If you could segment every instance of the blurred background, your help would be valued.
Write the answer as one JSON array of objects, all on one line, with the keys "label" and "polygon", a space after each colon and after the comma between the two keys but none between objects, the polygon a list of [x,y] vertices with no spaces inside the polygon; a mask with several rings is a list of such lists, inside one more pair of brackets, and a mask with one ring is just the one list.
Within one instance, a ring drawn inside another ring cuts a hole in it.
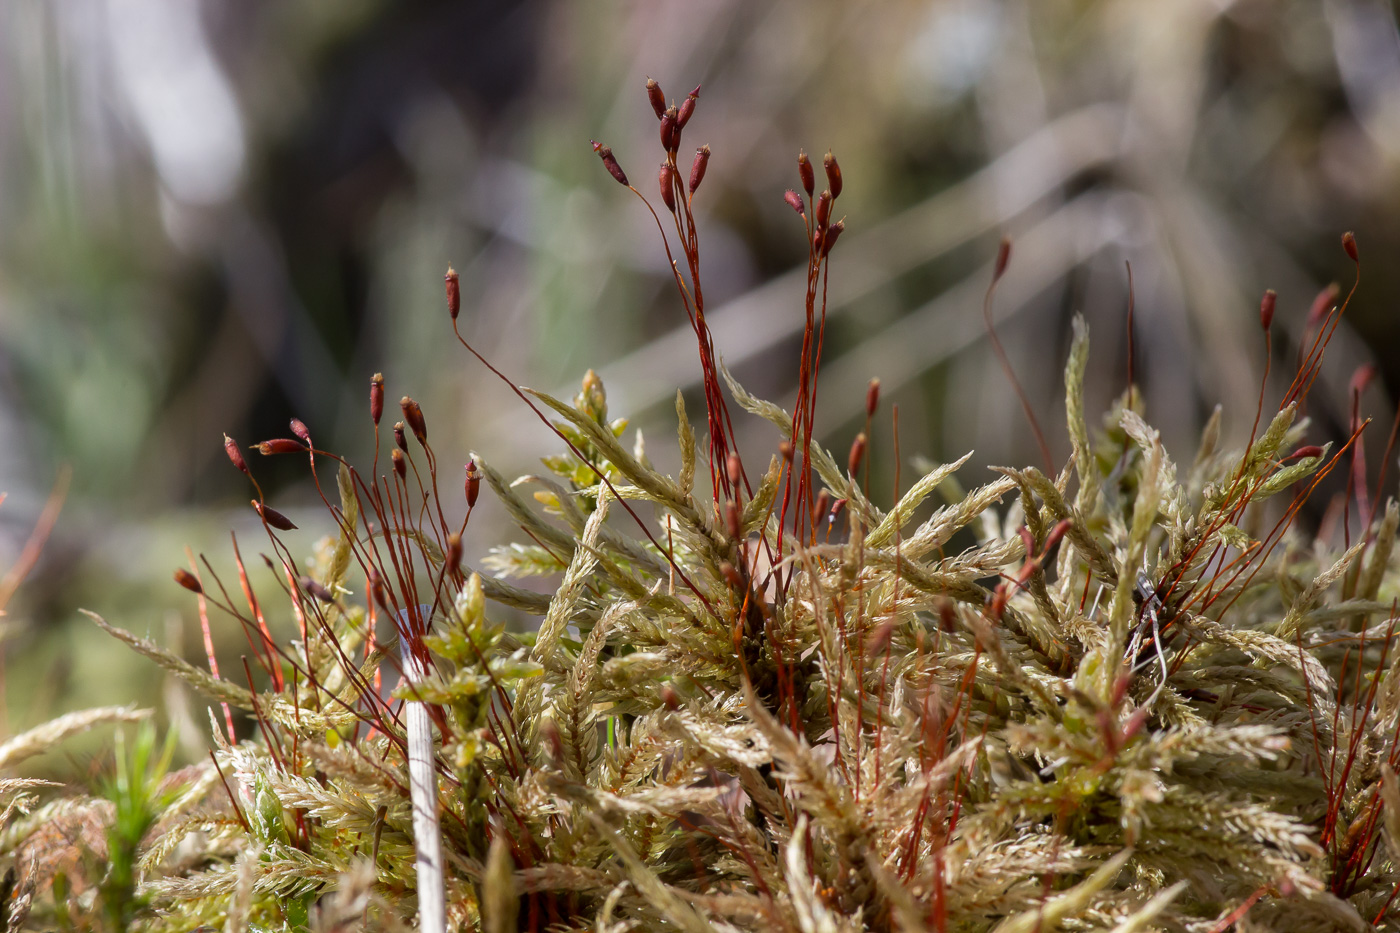
[{"label": "blurred background", "polygon": [[[1061,383],[1073,312],[1083,312],[1094,336],[1088,409],[1101,412],[1127,386],[1127,269],[1134,270],[1135,376],[1176,462],[1189,462],[1203,420],[1223,401],[1229,439],[1241,444],[1250,430],[1265,354],[1256,308],[1266,286],[1279,291],[1269,407],[1288,385],[1307,308],[1323,285],[1353,277],[1338,236],[1355,229],[1366,275],[1309,408],[1319,442],[1345,430],[1352,372],[1373,360],[1380,374],[1362,396],[1374,476],[1400,384],[1395,253],[1400,233],[1400,43],[1395,7],[1380,0],[774,0],[386,2],[382,0],[21,0],[0,5],[0,491],[0,569],[28,566],[21,551],[66,467],[72,479],[60,518],[3,621],[4,698],[0,734],[89,703],[161,702],[162,677],[77,614],[80,606],[202,659],[193,599],[169,580],[188,547],[229,573],[229,529],[262,548],[246,481],[223,457],[222,432],[250,445],[303,418],[321,446],[369,459],[368,377],[382,370],[390,399],[419,398],[458,506],[457,472],[473,448],[514,476],[557,445],[510,393],[451,340],[441,281],[449,262],[461,273],[464,331],[515,380],[571,396],[588,366],[602,374],[614,413],[634,416],[658,465],[675,469],[673,395],[681,387],[700,418],[695,351],[650,215],[603,171],[588,140],[605,141],[649,198],[661,153],[642,85],[650,74],[674,100],[703,85],[681,152],[707,142],[715,153],[695,205],[702,233],[703,279],[718,351],[752,391],[791,404],[802,317],[803,230],[781,195],[797,183],[795,154],[836,151],[844,171],[847,231],[833,256],[819,433],[842,453],[861,424],[866,380],[880,377],[886,402],[873,449],[877,499],[894,495],[887,402],[899,404],[904,485],[918,456],[941,462],[975,449],[974,463],[1041,463],[1031,432],[986,340],[980,306],[1001,235],[1016,243],[996,306],[999,331],[1058,459],[1068,456]],[[273,502],[303,524],[287,541],[308,554],[330,527],[300,462],[253,460]],[[468,546],[473,560],[511,533],[485,495]],[[772,428],[742,418],[743,449],[761,464],[778,443]],[[244,649],[233,622],[215,618],[215,640],[230,659]]]}]

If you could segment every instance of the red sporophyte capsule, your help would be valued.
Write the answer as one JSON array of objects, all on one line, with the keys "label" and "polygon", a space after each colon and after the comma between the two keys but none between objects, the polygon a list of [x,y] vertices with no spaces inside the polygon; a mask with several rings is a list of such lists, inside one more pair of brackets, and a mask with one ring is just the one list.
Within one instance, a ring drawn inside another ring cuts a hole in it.
[{"label": "red sporophyte capsule", "polygon": [[609,147],[602,145],[595,141],[590,142],[594,150],[600,157],[610,174],[622,185],[630,187],[627,177],[621,168]]},{"label": "red sporophyte capsule", "polygon": [[389,612],[382,576],[375,569],[371,568],[368,574],[368,589],[372,600],[374,604]]},{"label": "red sporophyte capsule", "polygon": [[706,171],[711,152],[709,145],[705,145],[697,149],[689,177],[689,192],[693,195],[701,183]]},{"label": "red sporophyte capsule", "polygon": [[672,213],[676,213],[675,187],[675,168],[668,162],[660,163],[658,182],[662,199],[666,206]]},{"label": "red sporophyte capsule", "polygon": [[831,205],[833,197],[829,189],[826,189],[818,196],[814,212],[815,225],[820,229],[825,229],[829,221]]},{"label": "red sporophyte capsule", "polygon": [[405,421],[414,434],[419,443],[426,446],[426,426],[424,416],[418,403],[408,396],[403,396],[400,403]]},{"label": "red sporophyte capsule", "polygon": [[680,105],[677,116],[677,129],[683,129],[691,117],[694,111],[700,90],[700,86],[698,85],[686,98]]},{"label": "red sporophyte capsule", "polygon": [[1340,293],[1340,286],[1334,282],[1325,287],[1315,298],[1307,317],[1305,327],[1311,329],[1324,319],[1336,300]]},{"label": "red sporophyte capsule", "polygon": [[279,438],[263,441],[250,448],[258,450],[260,454],[267,456],[292,453],[302,453],[306,451],[306,447],[298,441],[290,438]]},{"label": "red sporophyte capsule", "polygon": [[805,215],[805,205],[801,196],[794,191],[790,189],[785,192],[784,199],[789,206],[800,215]]},{"label": "red sporophyte capsule", "polygon": [[721,561],[719,565],[720,572],[732,589],[742,589],[742,578],[733,564],[728,561]]},{"label": "red sporophyte capsule", "polygon": [[463,548],[460,535],[454,533],[448,536],[445,563],[446,569],[451,572],[460,572],[463,553]]},{"label": "red sporophyte capsule", "polygon": [[370,411],[373,423],[377,427],[381,420],[384,404],[384,379],[381,373],[375,373],[371,380],[370,399]]},{"label": "red sporophyte capsule", "polygon": [[828,524],[832,524],[846,507],[849,501],[845,498],[839,498],[831,505],[828,516]]},{"label": "red sporophyte capsule", "polygon": [[224,448],[227,455],[235,467],[245,474],[250,475],[249,469],[238,445],[226,433],[224,436]]},{"label": "red sporophyte capsule", "polygon": [[666,109],[666,103],[664,94],[658,83],[653,78],[648,77],[646,81],[646,91],[648,99],[658,119],[661,119]]},{"label": "red sporophyte capsule", "polygon": [[536,732],[542,743],[549,765],[553,769],[558,769],[564,756],[564,750],[560,731],[556,723],[551,718],[542,718]]},{"label": "red sporophyte capsule", "polygon": [[940,626],[945,633],[952,634],[957,630],[957,621],[956,610],[952,600],[941,596],[938,601],[938,610]]},{"label": "red sporophyte capsule", "polygon": [[302,589],[318,600],[325,603],[335,603],[335,595],[323,585],[310,576],[302,576],[299,582]]},{"label": "red sporophyte capsule", "polygon": [[1023,543],[1025,556],[1028,559],[1033,557],[1035,552],[1035,544],[1033,535],[1029,528],[1023,525],[1018,530],[1018,534],[1021,538]]},{"label": "red sporophyte capsule", "polygon": [[1376,374],[1376,368],[1374,364],[1370,363],[1366,363],[1359,367],[1352,376],[1350,388],[1353,393],[1358,394],[1364,392]]},{"label": "red sporophyte capsule", "polygon": [[678,694],[672,686],[668,684],[662,684],[660,689],[658,695],[666,709],[670,711],[675,711],[680,706],[680,699]]},{"label": "red sporophyte capsule", "polygon": [[445,275],[445,287],[449,310],[452,320],[456,320],[460,311],[460,285],[458,273],[450,265]]},{"label": "red sporophyte capsule", "polygon": [[793,455],[793,444],[788,440],[784,440],[780,442],[778,450],[780,456],[784,462],[790,462]]},{"label": "red sporophyte capsule", "polygon": [[1284,460],[1302,459],[1322,456],[1323,448],[1314,444],[1298,448]]},{"label": "red sporophyte capsule", "polygon": [[1046,537],[1042,551],[1043,554],[1048,552],[1059,542],[1072,526],[1072,520],[1067,518],[1061,520],[1053,527]]},{"label": "red sporophyte capsule", "polygon": [[804,151],[799,150],[798,163],[799,173],[802,185],[808,196],[812,196],[815,191],[815,180],[814,171],[809,158]]},{"label": "red sporophyte capsule", "polygon": [[202,585],[195,575],[183,568],[177,568],[174,572],[173,576],[175,581],[182,587],[194,593],[199,594],[203,593]]},{"label": "red sporophyte capsule", "polygon": [[251,500],[253,506],[265,523],[274,528],[285,531],[295,530],[297,526],[282,513],[256,500]]},{"label": "red sporophyte capsule", "polygon": [[848,470],[850,474],[854,476],[858,471],[866,451],[867,443],[867,438],[864,432],[857,434],[852,444],[848,458]]},{"label": "red sporophyte capsule", "polygon": [[726,521],[728,530],[731,537],[738,541],[742,534],[741,512],[740,507],[737,501],[730,499],[726,504]]},{"label": "red sporophyte capsule", "polygon": [[400,479],[406,479],[407,466],[406,459],[402,450],[396,449],[391,452],[391,458],[394,469]]},{"label": "red sporophyte capsule", "polygon": [[393,429],[393,433],[396,445],[401,451],[407,451],[406,437],[403,422],[399,421],[394,424]]},{"label": "red sporophyte capsule", "polygon": [[865,645],[866,655],[873,658],[883,655],[890,645],[895,624],[895,618],[891,616],[881,622],[871,634]]},{"label": "red sporophyte capsule", "polygon": [[867,417],[872,417],[878,406],[880,387],[880,380],[877,378],[872,378],[868,383],[866,399],[866,409]]},{"label": "red sporophyte capsule", "polygon": [[727,459],[726,468],[728,478],[731,485],[738,485],[742,476],[742,464],[738,455],[734,453],[730,453]]},{"label": "red sporophyte capsule", "polygon": [[671,106],[662,115],[659,130],[660,141],[667,152],[672,152],[677,149],[679,142],[678,111],[676,107]]},{"label": "red sporophyte capsule", "polygon": [[465,492],[468,508],[473,508],[479,495],[481,474],[473,459],[465,465]]},{"label": "red sporophyte capsule", "polygon": [[297,418],[292,418],[289,424],[290,430],[299,438],[306,443],[310,445],[310,439],[309,430],[303,421]]},{"label": "red sporophyte capsule", "polygon": [[1011,249],[1011,243],[1009,239],[1003,238],[1000,242],[994,268],[993,282],[998,281],[1004,274],[1008,266]]},{"label": "red sporophyte capsule", "polygon": [[1348,231],[1343,234],[1342,239],[1342,244],[1349,258],[1354,262],[1359,262],[1359,255],[1355,238],[1354,233]]},{"label": "red sporophyte capsule", "polygon": [[833,198],[839,197],[843,186],[842,174],[838,163],[831,151],[827,151],[823,161],[826,173]]},{"label": "red sporophyte capsule", "polygon": [[822,256],[828,255],[833,248],[837,240],[845,228],[844,218],[832,224],[827,230],[822,243]]},{"label": "red sporophyte capsule", "polygon": [[1275,290],[1270,289],[1265,291],[1260,303],[1260,319],[1262,327],[1265,331],[1269,331],[1274,316],[1277,297]]},{"label": "red sporophyte capsule", "polygon": [[1000,620],[1004,613],[1008,598],[1008,586],[1006,581],[1001,581],[995,588],[989,603],[988,614],[991,619]]}]

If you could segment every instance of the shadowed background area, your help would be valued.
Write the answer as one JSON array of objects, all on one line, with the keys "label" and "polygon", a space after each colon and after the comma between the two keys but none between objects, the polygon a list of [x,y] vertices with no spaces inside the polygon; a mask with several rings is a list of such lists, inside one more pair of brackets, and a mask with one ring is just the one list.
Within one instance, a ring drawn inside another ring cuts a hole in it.
[{"label": "shadowed background area", "polygon": [[[614,414],[633,415],[659,465],[674,466],[674,392],[685,390],[693,418],[701,412],[696,354],[651,215],[605,173],[587,142],[605,141],[653,204],[659,145],[642,84],[650,74],[674,100],[703,84],[681,155],[706,142],[715,152],[695,204],[716,350],[752,391],[791,405],[802,322],[804,230],[781,196],[797,184],[796,153],[835,150],[844,171],[847,230],[833,259],[818,431],[841,453],[859,428],[870,376],[897,406],[905,485],[915,456],[942,462],[976,448],[976,463],[1041,463],[1032,434],[986,339],[980,308],[1000,236],[1016,244],[995,304],[999,331],[1058,459],[1068,456],[1060,384],[1072,313],[1083,312],[1095,337],[1087,406],[1101,411],[1128,382],[1127,268],[1135,281],[1134,371],[1149,416],[1181,462],[1217,401],[1235,444],[1247,436],[1265,360],[1256,307],[1264,287],[1279,291],[1269,408],[1291,379],[1308,308],[1326,283],[1352,281],[1339,233],[1355,229],[1366,274],[1311,403],[1319,442],[1346,430],[1352,373],[1374,360],[1380,375],[1362,395],[1372,475],[1379,467],[1400,367],[1395,346],[1400,184],[1400,38],[1392,5],[1374,0],[1138,3],[1131,0],[802,0],[639,3],[75,0],[0,7],[0,490],[0,569],[13,566],[65,464],[73,473],[64,513],[4,620],[5,727],[32,723],[69,707],[159,696],[148,665],[92,628],[78,606],[202,656],[192,601],[169,580],[187,545],[229,571],[228,528],[260,548],[246,480],[223,457],[222,432],[250,445],[303,418],[319,446],[369,460],[368,377],[382,370],[391,400],[410,393],[422,403],[449,488],[472,449],[512,476],[558,445],[508,390],[451,340],[441,282],[449,262],[462,274],[462,325],[479,350],[516,381],[571,396],[587,367],[602,374]],[[331,528],[300,459],[253,460],[273,502],[304,525],[288,542],[306,553]],[[466,545],[471,560],[506,538],[505,519],[485,495]],[[894,495],[888,403],[872,447],[875,496]],[[779,438],[746,417],[737,427],[751,463],[766,463]],[[230,621],[215,620],[219,649],[236,657],[241,639]]]}]

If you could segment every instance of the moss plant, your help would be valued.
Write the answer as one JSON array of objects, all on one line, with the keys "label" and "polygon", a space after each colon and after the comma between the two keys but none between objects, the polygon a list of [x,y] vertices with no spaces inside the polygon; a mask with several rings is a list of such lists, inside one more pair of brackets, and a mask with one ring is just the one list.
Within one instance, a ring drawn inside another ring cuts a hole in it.
[{"label": "moss plant", "polygon": [[[1300,409],[1345,305],[1323,301],[1290,388],[1276,406],[1261,393],[1256,427],[1243,450],[1222,448],[1218,413],[1180,467],[1145,420],[1131,388],[1093,432],[1081,396],[1090,336],[1077,320],[1064,380],[1072,456],[1062,468],[1000,468],[993,483],[963,492],[953,475],[972,455],[928,470],[887,509],[868,498],[862,481],[866,440],[881,413],[876,383],[867,397],[867,426],[842,462],[814,440],[828,260],[845,224],[832,219],[843,176],[828,154],[820,193],[812,161],[799,156],[800,190],[787,193],[809,244],[805,335],[793,412],[753,397],[728,375],[706,327],[698,235],[690,209],[711,154],[702,147],[685,175],[676,158],[699,91],[673,106],[648,82],[665,154],[656,219],[697,344],[706,408],[699,433],[678,395],[679,474],[662,475],[609,410],[603,385],[590,373],[571,402],[511,386],[561,441],[544,474],[509,482],[476,452],[451,494],[423,413],[411,397],[367,472],[316,445],[306,424],[256,447],[263,455],[303,457],[326,502],[330,535],[306,572],[277,534],[291,524],[257,493],[281,603],[258,603],[240,557],[238,598],[210,570],[178,570],[177,581],[247,631],[250,660],[231,678],[98,620],[99,625],[221,704],[210,762],[188,769],[150,834],[109,819],[109,838],[140,843],[139,888],[129,890],[113,855],[107,879],[72,896],[69,877],[23,855],[33,819],[10,820],[0,840],[35,895],[14,921],[47,930],[78,910],[115,930],[389,929],[778,931],[1363,930],[1400,924],[1400,667],[1390,662],[1400,584],[1392,558],[1400,508],[1371,491],[1355,453],[1360,424],[1340,448],[1306,446]],[[484,573],[462,565],[462,542],[483,482],[521,528],[521,541],[494,549]],[[1314,488],[1338,467],[1349,479],[1341,536],[1303,534],[1295,519]],[[734,446],[733,419],[746,414],[772,423],[775,450],[753,469]],[[497,619],[502,604],[539,618],[533,632],[508,631]],[[279,644],[265,619],[290,613],[300,637]],[[371,380],[370,420],[379,439],[386,386]],[[256,738],[234,740],[232,707],[256,721]],[[613,179],[632,187],[611,150],[594,144]],[[514,586],[513,576],[551,579],[552,595]],[[461,297],[450,269],[446,294],[455,332]],[[72,798],[44,805],[51,815],[90,805]],[[1273,293],[1260,307],[1264,334],[1272,333]],[[228,442],[233,465],[254,476],[238,445]]]}]

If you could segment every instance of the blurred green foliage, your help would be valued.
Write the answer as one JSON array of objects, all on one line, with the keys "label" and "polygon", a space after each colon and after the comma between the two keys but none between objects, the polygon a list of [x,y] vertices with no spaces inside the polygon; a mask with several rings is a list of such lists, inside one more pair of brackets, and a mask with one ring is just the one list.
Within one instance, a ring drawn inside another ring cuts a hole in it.
[{"label": "blurred green foliage", "polygon": [[[704,85],[687,141],[715,150],[697,208],[705,233],[704,272],[719,352],[759,394],[787,402],[795,376],[803,240],[780,196],[795,181],[794,154],[836,148],[845,168],[849,233],[834,269],[822,432],[841,450],[857,429],[866,379],[878,375],[899,410],[902,453],[944,459],[976,446],[980,463],[1034,458],[1032,438],[983,339],[979,308],[999,235],[1017,243],[997,309],[1003,340],[1034,399],[1055,399],[1071,311],[1083,310],[1109,360],[1127,308],[1125,260],[1134,265],[1137,380],[1169,447],[1187,449],[1214,402],[1254,393],[1264,359],[1252,308],[1264,286],[1279,289],[1274,394],[1286,383],[1308,305],[1321,285],[1350,273],[1335,236],[1357,230],[1366,281],[1309,413],[1334,435],[1348,420],[1347,378],[1375,347],[1382,376],[1362,406],[1385,421],[1400,372],[1391,307],[1400,281],[1381,261],[1400,244],[1400,45],[1393,6],[1368,0],[1141,3],[1130,0],[779,0],[773,3],[353,2],[150,3],[145,0],[85,0],[0,8],[0,490],[0,567],[16,554],[63,463],[73,466],[73,493],[45,556],[5,618],[6,706],[12,728],[85,703],[154,699],[160,688],[140,663],[77,620],[79,604],[201,655],[193,606],[168,580],[187,545],[229,568],[226,527],[249,528],[246,485],[219,450],[222,431],[246,443],[285,434],[289,416],[302,417],[321,444],[358,456],[371,442],[363,404],[369,374],[384,371],[392,398],[411,392],[432,415],[436,449],[462,460],[474,445],[513,470],[549,446],[504,388],[444,341],[440,278],[449,261],[463,274],[464,325],[489,358],[518,381],[564,392],[591,365],[644,429],[663,434],[677,385],[698,401],[693,349],[648,215],[614,190],[587,147],[602,138],[651,196],[653,130],[634,117],[644,76],[655,76],[672,98]],[[291,514],[316,500],[296,465],[257,461],[253,466]],[[1116,360],[1089,375],[1087,408],[1103,409],[1127,379],[1126,340],[1118,340]],[[501,511],[483,502],[469,557],[503,541]],[[886,429],[872,452],[878,497],[890,498],[893,460]],[[746,450],[775,447],[770,428],[740,425]],[[241,635],[219,623],[215,642],[236,655]],[[1038,414],[1052,428],[1062,422],[1048,400]],[[330,528],[307,525],[306,547]]]}]

